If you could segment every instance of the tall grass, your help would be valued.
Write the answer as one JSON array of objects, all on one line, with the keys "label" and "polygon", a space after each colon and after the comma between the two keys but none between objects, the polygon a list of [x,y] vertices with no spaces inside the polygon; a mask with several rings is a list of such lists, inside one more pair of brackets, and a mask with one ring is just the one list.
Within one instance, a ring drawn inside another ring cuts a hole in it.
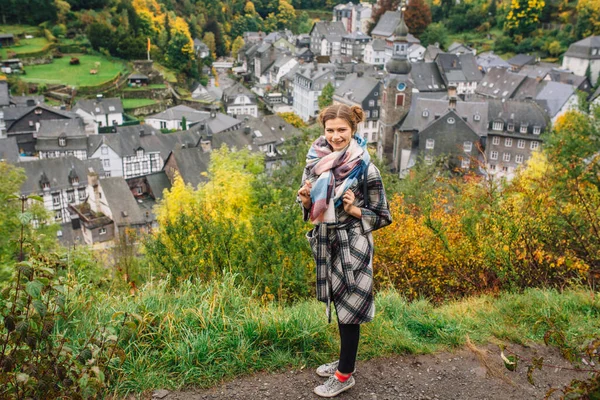
[{"label": "tall grass", "polygon": [[[310,367],[335,359],[338,350],[337,326],[326,323],[323,305],[314,300],[302,301],[290,306],[261,301],[234,283],[236,277],[226,274],[222,280],[198,285],[185,282],[175,290],[163,281],[150,281],[134,296],[111,292],[101,293],[76,285],[70,296],[69,309],[73,320],[64,328],[66,335],[76,339],[84,337],[99,324],[106,325],[113,319],[120,319],[123,311],[131,314],[136,325],[134,334],[124,336],[127,359],[118,372],[120,376],[114,388],[119,395],[142,392],[157,388],[180,388],[186,386],[209,387],[224,379],[261,370]],[[540,341],[548,328],[563,329],[568,345],[577,346],[600,330],[600,301],[589,292],[573,290],[561,293],[551,290],[530,289],[521,294],[503,294],[498,297],[482,296],[436,307],[424,300],[408,302],[399,294],[389,290],[378,293],[376,300],[377,314],[374,321],[363,326],[359,359],[399,353],[424,353],[456,347],[465,343],[467,335],[475,342],[486,342],[493,338],[519,342]]]}]

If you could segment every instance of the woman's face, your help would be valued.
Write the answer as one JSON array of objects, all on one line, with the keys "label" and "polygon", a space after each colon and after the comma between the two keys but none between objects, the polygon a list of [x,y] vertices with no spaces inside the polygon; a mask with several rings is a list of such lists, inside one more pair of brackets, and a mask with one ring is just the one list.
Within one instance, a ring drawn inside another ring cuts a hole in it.
[{"label": "woman's face", "polygon": [[352,137],[352,131],[350,126],[348,122],[341,118],[336,118],[325,121],[325,136],[326,140],[335,152],[343,149],[350,144]]}]

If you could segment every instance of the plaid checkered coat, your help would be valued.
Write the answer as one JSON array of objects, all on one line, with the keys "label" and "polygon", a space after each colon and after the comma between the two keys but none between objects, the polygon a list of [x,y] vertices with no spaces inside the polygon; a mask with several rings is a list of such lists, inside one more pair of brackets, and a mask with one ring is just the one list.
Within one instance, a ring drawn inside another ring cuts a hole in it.
[{"label": "plaid checkered coat", "polygon": [[[339,324],[359,324],[372,321],[375,311],[373,293],[373,272],[372,261],[374,250],[372,232],[391,223],[391,218],[380,173],[376,166],[370,163],[367,175],[367,192],[369,197],[368,208],[364,208],[363,177],[361,176],[350,188],[355,194],[355,205],[361,209],[362,218],[358,219],[346,213],[341,205],[336,208],[337,224],[319,224],[306,234],[316,263],[316,293],[319,300],[327,303],[327,317],[331,321],[330,302],[334,303]],[[302,180],[317,178],[311,175],[310,169],[305,168]],[[303,208],[305,222],[309,217],[309,211]]]}]

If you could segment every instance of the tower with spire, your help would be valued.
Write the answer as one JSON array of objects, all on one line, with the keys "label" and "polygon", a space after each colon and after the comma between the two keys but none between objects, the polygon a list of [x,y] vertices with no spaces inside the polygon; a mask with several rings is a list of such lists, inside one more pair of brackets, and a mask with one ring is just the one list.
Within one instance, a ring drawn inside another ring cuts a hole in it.
[{"label": "tower with spire", "polygon": [[388,75],[384,78],[381,103],[380,129],[378,137],[377,154],[380,158],[385,159],[392,169],[397,170],[401,163],[402,149],[409,148],[409,153],[412,146],[412,137],[403,137],[397,132],[397,128],[406,116],[410,108],[414,85],[410,77],[411,65],[408,59],[408,49],[409,45],[407,37],[409,32],[404,19],[405,4],[404,0],[399,4],[400,22],[393,33],[393,53],[392,57],[385,66]]}]

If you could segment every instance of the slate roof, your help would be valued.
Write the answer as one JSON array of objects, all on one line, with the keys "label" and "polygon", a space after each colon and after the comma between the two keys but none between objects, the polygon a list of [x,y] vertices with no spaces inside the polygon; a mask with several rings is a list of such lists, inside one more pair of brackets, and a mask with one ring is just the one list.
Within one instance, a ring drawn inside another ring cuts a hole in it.
[{"label": "slate roof", "polygon": [[198,83],[192,87],[192,98],[194,99],[201,100],[212,103],[216,101],[217,100],[213,94],[205,87],[202,84]]},{"label": "slate roof", "polygon": [[459,55],[446,53],[439,53],[435,59],[435,61],[446,84],[449,82],[479,82],[484,77],[480,70],[479,70],[475,61],[475,57],[471,54],[463,54]]},{"label": "slate roof", "polygon": [[105,115],[113,113],[123,113],[123,107],[122,102],[120,98],[104,98],[100,99],[82,99],[77,101],[75,105],[74,110],[81,109],[86,112],[93,115]]},{"label": "slate roof", "polygon": [[342,99],[339,101],[347,100],[362,105],[362,104],[372,91],[380,85],[380,81],[371,77],[359,77],[355,74],[349,74],[339,87],[335,89],[334,95]]},{"label": "slate roof", "polygon": [[372,40],[371,45],[374,51],[385,51],[386,45],[386,44],[385,40],[377,38]]},{"label": "slate roof", "polygon": [[20,162],[19,167],[24,169],[26,174],[27,178],[21,187],[22,194],[40,193],[42,190],[40,180],[44,173],[50,183],[50,190],[53,191],[71,188],[69,176],[73,170],[79,178],[79,183],[78,187],[85,187],[87,184],[87,173],[91,170],[100,176],[104,176],[104,171],[102,167],[102,163],[100,159],[79,160],[73,156],[67,156],[65,157],[42,159]]},{"label": "slate roof", "polygon": [[[480,136],[473,128],[472,126],[461,118],[460,114],[452,110],[446,110],[439,118],[435,120],[429,125],[419,132],[419,136],[429,135],[431,132],[436,138],[436,142],[452,143],[458,132],[469,132],[475,135]],[[453,117],[455,121],[454,123],[447,123],[449,117]],[[457,149],[459,145],[461,150],[463,144],[462,142],[457,144]],[[441,144],[436,143],[436,147]]]},{"label": "slate roof", "polygon": [[223,98],[226,99],[230,98],[229,102],[230,101],[240,95],[246,95],[252,99],[256,99],[256,95],[239,82],[237,82],[230,87],[223,90]]},{"label": "slate roof", "polygon": [[545,63],[538,63],[533,65],[525,65],[519,72],[520,74],[528,76],[534,78],[538,78],[542,79],[551,71],[556,68],[560,68],[559,64]]},{"label": "slate roof", "polygon": [[164,171],[161,171],[156,173],[151,174],[144,176],[149,186],[152,193],[156,200],[161,200],[163,196],[164,189],[171,189],[171,183],[168,177]]},{"label": "slate roof", "polygon": [[29,103],[33,102],[35,105],[44,103],[44,97],[45,96],[42,95],[38,96],[10,96],[10,101],[11,105],[13,105],[17,107],[24,107],[28,106]]},{"label": "slate roof", "polygon": [[63,117],[71,119],[74,118],[80,118],[77,114],[70,112],[55,109],[43,103],[41,103],[34,106],[22,107],[6,107],[3,109],[4,115],[4,119],[6,123],[6,129],[9,130],[12,125],[17,121],[24,117],[35,109],[39,108]]},{"label": "slate roof", "polygon": [[526,77],[521,84],[513,94],[512,98],[519,100],[531,99],[535,99],[536,95],[538,91],[538,86],[540,85],[540,81],[534,78]]},{"label": "slate roof", "polygon": [[461,43],[455,42],[453,42],[448,48],[448,53],[458,54],[461,52],[467,52],[471,53],[475,50],[474,49]]},{"label": "slate roof", "polygon": [[510,64],[497,55],[492,52],[485,52],[487,53],[482,53],[476,56],[476,61],[479,67],[486,71],[494,67],[506,68],[510,68]]},{"label": "slate roof", "polygon": [[0,108],[2,107],[9,106],[10,104],[10,94],[8,86],[8,82],[4,80],[0,80]]},{"label": "slate roof", "polygon": [[37,135],[38,139],[43,138],[74,137],[85,137],[86,135],[84,121],[80,118],[76,118],[74,119],[46,120],[41,121]]},{"label": "slate roof", "polygon": [[308,64],[303,64],[298,67],[297,73],[306,78],[313,81],[313,82],[323,77],[328,74],[333,73],[338,68],[333,64],[318,64],[316,68],[312,62]]},{"label": "slate roof", "polygon": [[587,77],[577,75],[569,71],[554,69],[547,74],[551,81],[569,84],[577,88],[585,90],[590,89],[589,82],[587,82]]},{"label": "slate roof", "polygon": [[591,36],[581,40],[570,45],[567,51],[563,56],[573,57],[591,60],[592,59],[600,59],[600,51],[597,51],[596,54],[592,55],[592,49],[595,48],[597,49],[600,48],[600,36]]},{"label": "slate roof", "polygon": [[181,121],[184,116],[188,124],[193,124],[202,121],[208,117],[209,113],[205,111],[200,111],[184,105],[180,105],[173,107],[169,108],[159,113],[146,117],[146,120],[153,119],[171,121]]},{"label": "slate roof", "polygon": [[439,54],[444,53],[440,48],[431,44],[429,45],[428,45],[424,54],[424,59],[427,60],[431,60],[431,61],[435,60],[438,55]]},{"label": "slate roof", "polygon": [[[418,96],[414,96],[412,102],[410,111],[400,127],[400,131],[421,131],[427,127],[443,115],[445,115],[449,109],[449,101],[446,97],[441,99],[437,98],[431,98],[419,93]],[[488,114],[488,109],[487,102],[482,100],[466,101],[459,100],[456,104],[456,113],[464,121],[469,124],[474,131],[480,136],[487,136]],[[479,121],[475,118],[479,115]]]},{"label": "slate roof", "polygon": [[410,74],[416,88],[421,92],[446,91],[446,87],[444,81],[441,76],[438,68],[436,64],[432,62],[421,62],[417,63],[413,63]]},{"label": "slate roof", "polygon": [[371,36],[376,36],[388,37],[392,35],[397,26],[400,22],[400,13],[397,11],[386,11],[380,18],[377,24],[371,32]]},{"label": "slate roof", "polygon": [[141,80],[148,79],[150,78],[146,75],[139,73],[133,73],[129,75],[128,79],[131,80]]},{"label": "slate roof", "polygon": [[123,177],[111,177],[100,179],[99,183],[105,196],[105,199],[111,212],[113,221],[117,226],[142,225],[147,222],[145,216],[141,210],[127,183]]},{"label": "slate roof", "polygon": [[329,42],[341,42],[341,38],[348,32],[344,28],[342,21],[331,22],[333,21],[317,21],[313,26],[310,33],[312,37],[312,34],[315,29],[318,35],[325,39]]},{"label": "slate roof", "polygon": [[534,64],[535,62],[535,57],[530,55],[524,54],[519,54],[506,61],[512,66],[521,67],[522,67],[526,65]]},{"label": "slate roof", "polygon": [[544,129],[548,124],[548,116],[536,103],[531,101],[501,100],[488,100],[488,118],[491,125],[495,121],[500,120],[506,123],[511,122],[515,124],[515,134],[518,134],[518,127],[523,124],[528,125],[531,133],[531,127],[538,126]]},{"label": "slate roof", "polygon": [[17,163],[19,160],[19,151],[16,139],[15,137],[7,137],[9,138],[0,139],[0,161],[4,161],[10,163]]},{"label": "slate roof", "polygon": [[202,148],[198,147],[194,147],[192,148],[177,148],[172,151],[169,157],[173,157],[176,163],[180,175],[185,183],[192,185],[195,189],[200,183],[208,182],[208,177],[202,175],[203,172],[207,172],[210,162],[210,152],[203,152]]},{"label": "slate roof", "polygon": [[535,98],[536,102],[552,117],[556,116],[560,110],[575,92],[575,88],[571,85],[565,84],[559,82],[543,81],[540,85],[538,92]]},{"label": "slate roof", "polygon": [[504,68],[495,67],[490,69],[478,86],[477,85],[476,93],[485,97],[507,99],[512,97],[515,92],[526,78],[525,75],[514,73],[509,70]]}]

